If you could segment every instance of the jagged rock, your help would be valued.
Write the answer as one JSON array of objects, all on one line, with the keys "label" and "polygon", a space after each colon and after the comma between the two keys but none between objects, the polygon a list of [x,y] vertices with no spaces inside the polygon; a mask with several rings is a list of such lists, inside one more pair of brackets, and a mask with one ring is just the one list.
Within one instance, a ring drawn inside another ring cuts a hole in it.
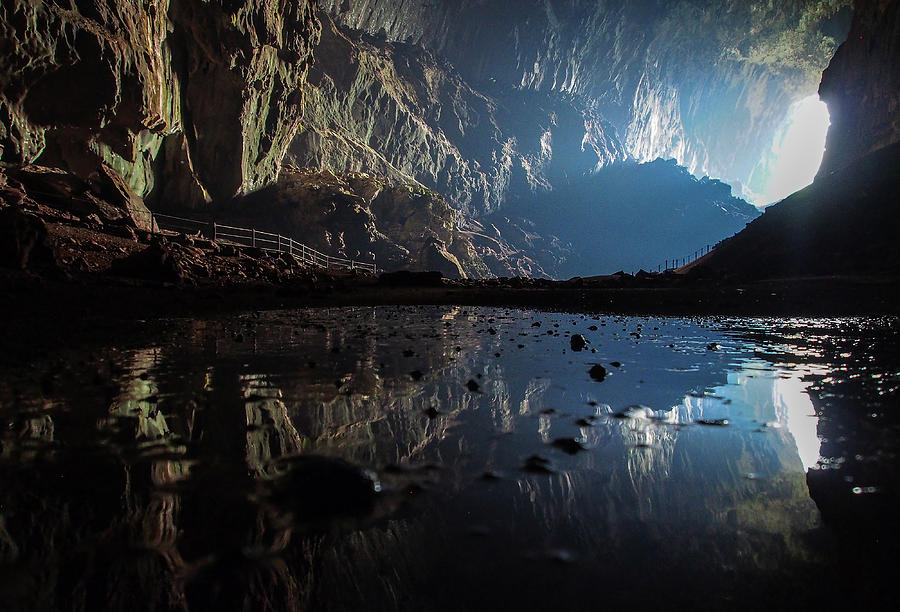
[{"label": "jagged rock", "polygon": [[42,204],[87,219],[95,215],[98,224],[112,223],[129,225],[135,228],[149,229],[151,215],[140,198],[134,193],[117,173],[104,164],[100,164],[95,172],[86,180],[66,170],[35,165],[5,168],[5,173],[17,182],[24,196]]},{"label": "jagged rock", "polygon": [[574,351],[579,352],[587,346],[587,342],[583,335],[579,334],[573,334],[570,339],[570,348]]},{"label": "jagged rock", "polygon": [[[580,174],[625,157],[624,148],[609,125],[600,116],[560,95],[510,89],[492,95],[475,89],[445,60],[419,46],[367,36],[335,25],[329,18],[323,17],[323,32],[308,79],[308,94],[304,101],[304,129],[291,146],[288,158],[297,165],[328,167],[343,171],[364,170],[388,177],[393,182],[416,181],[444,195],[456,209],[469,213],[483,213],[496,209],[513,194],[548,189],[553,181],[563,180],[567,174]],[[551,142],[558,148],[554,158]]]},{"label": "jagged rock", "polygon": [[379,269],[391,271],[399,269],[438,270],[450,278],[484,277],[490,273],[464,234],[457,229],[458,212],[452,209],[440,195],[415,184],[396,184],[368,174],[356,173],[342,174],[290,166],[285,168],[276,184],[231,202],[227,213],[236,223],[284,234],[317,251],[366,263],[376,263]]},{"label": "jagged rock", "polygon": [[25,165],[36,161],[65,168],[82,178],[110,167],[138,197],[148,196],[158,183],[164,186],[156,195],[180,203],[202,204],[215,197],[228,197],[260,187],[276,177],[284,152],[299,127],[300,100],[311,48],[318,36],[319,26],[312,0],[201,0],[130,2],[103,0],[70,3],[9,0],[0,18],[0,161]]},{"label": "jagged rock", "polygon": [[[527,162],[517,170],[539,178],[546,175],[542,150],[551,152],[550,163],[567,168],[573,177],[581,151],[564,148],[567,141],[583,147],[599,162],[619,158],[623,152],[642,161],[673,157],[692,171],[746,184],[762,152],[768,147],[791,102],[814,93],[823,69],[846,32],[850,0],[809,0],[778,4],[763,0],[709,4],[676,2],[654,5],[652,10],[627,0],[605,2],[522,0],[514,8],[481,0],[437,0],[427,3],[404,2],[400,11],[393,0],[350,1],[323,0],[320,4],[342,28],[367,33],[365,57],[411,78],[398,81],[391,78],[386,89],[427,109],[430,101],[427,87],[414,85],[423,59],[408,59],[408,49],[423,48],[450,61],[465,83],[476,84],[481,93],[522,118],[520,125],[501,126],[507,148],[480,171],[503,176],[517,156]],[[460,95],[445,112],[408,115],[399,104],[403,123],[423,118],[429,126],[438,126],[466,160],[474,157],[469,143],[484,151],[493,144],[472,142],[471,133],[484,130],[485,112]],[[381,92],[380,74],[366,80],[354,73],[348,107],[357,93]],[[397,142],[372,147],[388,160],[404,159],[401,132]],[[571,101],[584,114],[579,125],[562,123]],[[533,121],[532,108],[549,103],[545,120]],[[409,142],[408,151],[435,151],[421,140]],[[428,70],[431,81],[447,79],[439,66]],[[417,179],[427,184],[433,163],[430,159]],[[358,142],[353,124],[350,130],[337,132],[349,142]],[[447,155],[447,171],[452,174],[460,167],[453,156]],[[455,203],[454,196],[440,184],[435,186]],[[375,57],[372,47],[386,49]],[[556,94],[556,101],[539,95]]]}]

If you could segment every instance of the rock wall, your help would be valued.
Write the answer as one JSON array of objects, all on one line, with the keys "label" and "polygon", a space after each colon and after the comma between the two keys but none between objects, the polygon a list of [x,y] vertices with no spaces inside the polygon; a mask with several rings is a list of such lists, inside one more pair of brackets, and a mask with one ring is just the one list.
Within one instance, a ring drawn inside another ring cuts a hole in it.
[{"label": "rock wall", "polygon": [[449,64],[424,48],[400,42],[389,42],[335,26],[328,17],[323,17],[323,32],[308,79],[303,106],[304,127],[289,149],[289,160],[298,165],[330,168],[338,172],[367,171],[404,182],[416,181],[446,196],[455,208],[474,215],[495,210],[512,195],[545,190],[568,174],[579,175],[625,157],[624,148],[609,125],[597,114],[577,106],[571,99],[557,93],[514,90],[477,91]]},{"label": "rock wall", "polygon": [[423,47],[448,59],[468,82],[480,90],[557,92],[574,98],[579,109],[590,109],[615,129],[631,157],[644,161],[671,156],[696,173],[713,175],[736,185],[745,184],[791,103],[814,92],[822,71],[845,34],[850,0],[803,0],[789,3],[720,1],[713,3],[688,0],[635,2],[620,0],[525,0],[512,7],[487,0],[320,0],[318,4],[342,25],[391,43],[400,41]]},{"label": "rock wall", "polygon": [[194,205],[251,191],[275,179],[287,146],[299,126],[300,89],[319,27],[311,1],[275,0],[145,0],[55,0],[51,2],[9,1],[0,6],[0,161],[9,165],[39,162],[89,177],[105,164],[120,174],[137,194]]},{"label": "rock wall", "polygon": [[376,263],[380,269],[390,271],[399,269],[436,270],[451,278],[485,277],[491,274],[469,239],[459,228],[460,214],[440,195],[417,184],[398,183],[367,173],[336,174],[330,171],[286,166],[276,182],[256,192],[232,201],[224,212],[230,220],[244,221],[262,229],[293,236],[306,245],[320,251],[359,261]]},{"label": "rock wall", "polygon": [[849,36],[840,47],[823,75],[819,91],[821,97],[829,106],[832,121],[827,137],[825,154],[819,176],[833,172],[863,156],[900,140],[900,4],[890,0],[857,0]]}]

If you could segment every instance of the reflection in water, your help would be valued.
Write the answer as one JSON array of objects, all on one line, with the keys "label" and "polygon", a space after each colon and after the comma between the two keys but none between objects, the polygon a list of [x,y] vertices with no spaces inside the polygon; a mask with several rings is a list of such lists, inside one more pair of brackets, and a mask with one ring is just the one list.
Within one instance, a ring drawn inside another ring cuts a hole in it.
[{"label": "reflection in water", "polygon": [[[843,594],[833,541],[806,486],[807,475],[833,471],[845,462],[823,446],[817,430],[833,426],[807,394],[811,386],[840,375],[835,356],[882,332],[878,325],[846,335],[848,321],[784,322],[785,332],[764,321],[719,322],[582,316],[515,311],[434,307],[327,310],[271,313],[183,323],[154,347],[71,355],[0,379],[0,412],[5,420],[0,465],[4,486],[0,516],[0,595],[29,609],[155,608],[170,609],[453,609],[497,606],[539,609],[600,600],[605,606],[702,608],[814,605]],[[882,391],[896,386],[897,373],[887,369],[875,380]],[[590,343],[585,351],[572,351],[568,336],[582,333]],[[609,371],[601,383],[587,373],[597,363]]]}]

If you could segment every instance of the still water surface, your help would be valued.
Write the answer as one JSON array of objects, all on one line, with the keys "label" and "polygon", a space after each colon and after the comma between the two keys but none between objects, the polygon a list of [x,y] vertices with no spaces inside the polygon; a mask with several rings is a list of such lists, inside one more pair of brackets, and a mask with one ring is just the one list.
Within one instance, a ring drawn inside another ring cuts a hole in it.
[{"label": "still water surface", "polygon": [[211,320],[170,321],[154,343],[68,350],[4,374],[0,380],[0,564],[0,596],[15,609],[246,609],[250,610],[609,609],[803,609],[894,599],[885,589],[897,574],[890,545],[872,525],[888,516],[893,502],[898,431],[894,408],[899,380],[894,320],[696,320],[591,316],[484,308],[386,307],[261,313]]}]

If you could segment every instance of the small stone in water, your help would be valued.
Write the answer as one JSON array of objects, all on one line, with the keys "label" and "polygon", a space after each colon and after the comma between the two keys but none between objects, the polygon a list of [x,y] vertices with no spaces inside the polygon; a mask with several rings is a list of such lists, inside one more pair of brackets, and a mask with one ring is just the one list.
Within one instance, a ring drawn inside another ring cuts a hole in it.
[{"label": "small stone in water", "polygon": [[598,382],[602,382],[605,378],[607,374],[606,370],[601,364],[596,364],[589,370],[589,374],[592,379]]},{"label": "small stone in water", "polygon": [[730,423],[728,419],[724,418],[720,419],[699,419],[695,422],[702,425],[715,426],[726,426]]},{"label": "small stone in water", "polygon": [[586,450],[586,448],[579,442],[571,438],[561,438],[553,441],[551,445],[567,453],[573,455]]},{"label": "small stone in water", "polygon": [[526,459],[522,468],[525,472],[540,473],[552,473],[553,471],[549,466],[550,462],[546,459],[536,455],[532,455]]}]

